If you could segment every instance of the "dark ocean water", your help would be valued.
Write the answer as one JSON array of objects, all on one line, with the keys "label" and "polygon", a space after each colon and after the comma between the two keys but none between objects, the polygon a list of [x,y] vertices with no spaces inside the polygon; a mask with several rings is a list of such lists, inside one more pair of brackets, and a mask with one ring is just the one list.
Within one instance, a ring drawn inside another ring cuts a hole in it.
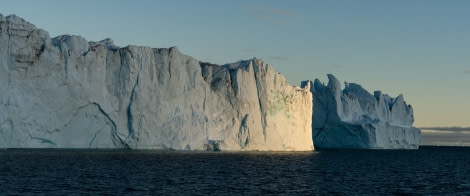
[{"label": "dark ocean water", "polygon": [[231,195],[343,195],[470,195],[470,147],[435,147],[425,146],[417,150],[358,150],[346,149],[309,152],[190,152],[134,150],[42,150],[26,149],[0,150],[0,194],[5,195],[43,194],[72,195],[108,194],[131,195]]}]

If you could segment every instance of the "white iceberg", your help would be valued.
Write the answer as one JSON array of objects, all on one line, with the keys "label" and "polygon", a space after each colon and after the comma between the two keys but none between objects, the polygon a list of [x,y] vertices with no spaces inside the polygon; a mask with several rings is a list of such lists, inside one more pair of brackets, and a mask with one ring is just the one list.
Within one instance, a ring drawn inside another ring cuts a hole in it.
[{"label": "white iceberg", "polygon": [[333,75],[328,74],[329,81],[327,86],[323,85],[317,78],[312,85],[310,80],[303,82],[303,86],[308,87],[309,85],[314,96],[313,129],[314,148],[360,148],[383,149],[418,149],[421,138],[421,130],[412,126],[414,119],[412,106],[406,104],[401,94],[396,99],[383,94],[379,91],[375,91],[374,96],[357,84],[345,82],[345,89],[341,90],[340,82]]},{"label": "white iceberg", "polygon": [[65,35],[51,39],[46,31],[42,30],[14,15],[5,17],[0,14],[0,148],[122,148],[145,149],[208,150],[313,150],[311,119],[312,113],[312,96],[307,87],[303,89],[289,85],[283,76],[261,60],[255,59],[224,65],[214,65],[200,62],[193,58],[183,54],[175,47],[168,49],[132,46],[122,47],[117,46],[109,39],[97,42],[90,42],[79,36]]}]

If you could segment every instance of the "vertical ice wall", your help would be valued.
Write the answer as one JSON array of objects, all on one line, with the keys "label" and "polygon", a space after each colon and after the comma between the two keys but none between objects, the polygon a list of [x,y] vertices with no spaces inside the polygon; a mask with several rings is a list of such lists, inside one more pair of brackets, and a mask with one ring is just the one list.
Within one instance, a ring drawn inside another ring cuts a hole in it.
[{"label": "vertical ice wall", "polygon": [[261,60],[255,59],[224,65],[214,65],[200,62],[179,52],[177,48],[163,49],[136,46],[118,47],[109,38],[99,42],[90,42],[79,36],[64,35],[51,39],[46,31],[42,30],[14,15],[5,17],[0,14],[0,148],[120,148],[198,150],[314,150],[311,138],[312,95],[307,88],[303,89],[289,85],[283,76]]},{"label": "vertical ice wall", "polygon": [[369,148],[392,149],[418,149],[420,142],[420,130],[412,126],[414,120],[412,106],[406,104],[401,94],[396,99],[383,94],[379,91],[375,91],[373,95],[359,85],[352,83],[345,83],[345,87],[342,91],[340,83],[332,74],[328,74],[329,81],[326,86],[317,79],[313,84],[309,81],[303,82],[303,86],[309,87],[314,96],[313,123],[313,137],[315,147],[322,148]]}]

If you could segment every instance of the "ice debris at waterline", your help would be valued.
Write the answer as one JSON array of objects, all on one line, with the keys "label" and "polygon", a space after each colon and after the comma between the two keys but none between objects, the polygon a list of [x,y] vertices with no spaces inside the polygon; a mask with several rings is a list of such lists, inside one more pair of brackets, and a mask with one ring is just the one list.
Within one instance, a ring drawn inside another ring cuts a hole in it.
[{"label": "ice debris at waterline", "polygon": [[177,48],[163,49],[135,46],[117,47],[110,38],[99,42],[90,42],[79,36],[62,35],[51,39],[46,31],[42,30],[14,15],[0,16],[0,148],[122,148],[145,149],[208,150],[295,150],[300,151],[313,150],[312,135],[312,95],[307,86],[303,89],[289,85],[283,76],[261,60],[255,59],[224,65],[214,65],[200,62],[193,58],[179,52]]},{"label": "ice debris at waterline", "polygon": [[309,81],[303,82],[303,86],[310,89],[314,96],[313,129],[314,144],[316,148],[352,148],[407,149],[418,149],[421,138],[421,130],[412,126],[414,119],[412,106],[406,104],[401,94],[396,99],[384,94],[379,91],[375,91],[373,95],[357,84],[345,82],[345,87],[342,91],[340,83],[332,74],[328,75],[329,81],[327,86],[323,85],[317,78],[313,84]]}]

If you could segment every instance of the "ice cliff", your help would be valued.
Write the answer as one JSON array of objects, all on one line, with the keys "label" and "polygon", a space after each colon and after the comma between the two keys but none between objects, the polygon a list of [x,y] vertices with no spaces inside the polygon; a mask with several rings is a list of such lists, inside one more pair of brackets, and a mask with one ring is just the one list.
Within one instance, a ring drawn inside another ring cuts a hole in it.
[{"label": "ice cliff", "polygon": [[309,81],[303,82],[302,86],[310,89],[314,96],[313,129],[313,135],[315,148],[362,148],[395,149],[418,149],[421,138],[421,131],[412,126],[414,119],[412,106],[406,104],[401,94],[395,98],[383,94],[379,91],[375,91],[373,95],[357,84],[345,82],[345,88],[341,91],[341,86],[339,81],[332,74],[328,75],[329,81],[326,86],[316,79],[313,84]]},{"label": "ice cliff", "polygon": [[189,56],[180,53],[177,48],[163,49],[136,46],[118,47],[109,38],[99,42],[90,42],[79,36],[62,35],[51,39],[46,31],[42,30],[14,15],[5,17],[0,14],[0,148],[121,148],[144,149],[209,150],[313,150],[312,135],[312,96],[308,85],[304,88],[294,87],[288,84],[283,76],[261,60],[255,59],[224,65],[216,65],[200,62]]},{"label": "ice cliff", "polygon": [[301,88],[289,85],[284,77],[260,59],[254,59],[223,65],[216,65],[199,61],[178,51],[176,47],[165,49],[136,46],[118,47],[109,39],[91,43],[81,36],[63,35],[51,39],[48,33],[14,15],[5,17],[0,14],[0,148],[121,148],[144,149],[209,150],[313,150],[314,146],[322,148],[418,148],[420,141],[420,130],[413,127],[413,109],[403,101],[403,96],[392,98],[377,91],[372,95],[359,85],[347,82],[342,91],[339,81],[332,75],[328,75],[329,81],[327,87],[318,80],[304,82]]}]

